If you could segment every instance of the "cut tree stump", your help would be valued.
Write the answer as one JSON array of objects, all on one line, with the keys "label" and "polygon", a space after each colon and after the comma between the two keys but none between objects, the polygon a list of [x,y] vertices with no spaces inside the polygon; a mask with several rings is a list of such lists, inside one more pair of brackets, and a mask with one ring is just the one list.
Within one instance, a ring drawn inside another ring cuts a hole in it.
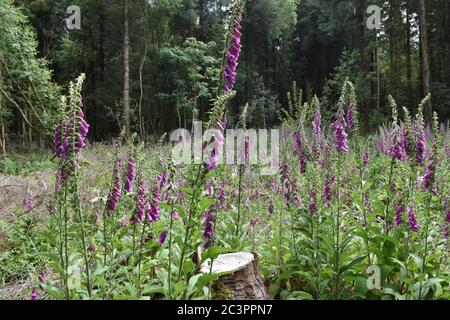
[{"label": "cut tree stump", "polygon": [[[226,272],[228,274],[221,277],[213,286],[213,294],[216,299],[243,300],[265,300],[269,299],[263,280],[260,273],[256,254],[241,252],[237,253],[231,253],[219,255],[213,262],[212,273],[221,273]],[[207,261],[200,270],[201,273],[210,273],[210,262]]]}]

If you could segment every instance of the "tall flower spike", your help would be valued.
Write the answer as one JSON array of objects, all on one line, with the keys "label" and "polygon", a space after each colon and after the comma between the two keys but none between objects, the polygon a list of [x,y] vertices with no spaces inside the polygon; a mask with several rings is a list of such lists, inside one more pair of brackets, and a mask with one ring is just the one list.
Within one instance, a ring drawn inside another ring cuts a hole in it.
[{"label": "tall flower spike", "polygon": [[321,115],[320,110],[317,110],[314,115],[313,127],[314,129],[315,136],[317,141],[320,141],[321,135]]},{"label": "tall flower spike", "polygon": [[236,80],[237,74],[236,69],[237,71],[238,62],[241,50],[241,39],[242,33],[240,32],[241,26],[241,16],[238,16],[235,22],[234,29],[231,30],[231,48],[227,51],[225,55],[226,59],[224,67],[223,75],[224,81],[224,92],[229,93],[233,90]]},{"label": "tall flower spike", "polygon": [[430,162],[427,167],[427,168],[423,177],[423,188],[426,190],[431,190],[434,182],[434,163],[435,162],[431,161]]},{"label": "tall flower spike", "polygon": [[408,223],[411,231],[416,232],[420,231],[419,230],[419,225],[416,219],[415,212],[413,205],[410,205],[409,211],[408,214]]},{"label": "tall flower spike", "polygon": [[444,238],[448,239],[449,238],[450,224],[450,209],[447,214],[446,218],[444,222]]},{"label": "tall flower spike", "polygon": [[137,198],[136,213],[135,215],[131,217],[130,222],[133,223],[142,223],[145,215],[145,199],[146,201],[145,189],[144,185],[145,185],[142,175],[140,173],[138,180],[139,185],[138,190]]},{"label": "tall flower spike", "polygon": [[347,134],[345,130],[346,124],[343,113],[343,109],[339,109],[336,121],[333,126],[334,126],[335,146],[335,147],[338,152],[347,153],[349,150],[347,143]]},{"label": "tall flower spike", "polygon": [[296,131],[294,134],[294,151],[297,155],[299,157],[299,161],[300,173],[302,173],[302,174],[306,172],[306,161],[303,148],[302,136],[301,131]]},{"label": "tall flower spike", "polygon": [[114,175],[115,173],[114,180],[114,184],[108,199],[107,206],[107,211],[110,213],[116,210],[118,202],[121,196],[121,180],[122,164],[122,160],[118,157],[117,160]]},{"label": "tall flower spike", "polygon": [[394,221],[397,226],[399,226],[401,225],[403,221],[402,222],[402,217],[404,210],[403,206],[402,205],[402,200],[403,199],[399,198],[395,206],[395,216]]},{"label": "tall flower spike", "polygon": [[418,134],[418,138],[416,146],[416,159],[419,164],[423,164],[424,163],[426,147],[425,140],[425,135],[423,131]]},{"label": "tall flower spike", "polygon": [[217,168],[221,155],[223,151],[224,141],[225,143],[224,133],[227,123],[226,119],[224,118],[219,120],[215,126],[210,129],[216,129],[217,131],[216,135],[214,136],[213,147],[213,148],[210,154],[206,160],[208,170],[212,171],[213,170]]},{"label": "tall flower spike", "polygon": [[349,131],[352,131],[354,125],[354,121],[353,106],[354,105],[350,104],[348,109],[347,116],[347,124]]},{"label": "tall flower spike", "polygon": [[147,210],[148,210],[147,214],[147,218],[148,222],[157,222],[159,219],[160,211],[159,206],[160,198],[160,194],[158,188],[155,187],[153,193],[152,201],[151,202],[148,206]]},{"label": "tall flower spike", "polygon": [[131,154],[128,160],[127,170],[126,174],[125,191],[128,193],[132,192],[133,188],[133,184],[135,176],[135,166],[134,159],[132,155]]}]

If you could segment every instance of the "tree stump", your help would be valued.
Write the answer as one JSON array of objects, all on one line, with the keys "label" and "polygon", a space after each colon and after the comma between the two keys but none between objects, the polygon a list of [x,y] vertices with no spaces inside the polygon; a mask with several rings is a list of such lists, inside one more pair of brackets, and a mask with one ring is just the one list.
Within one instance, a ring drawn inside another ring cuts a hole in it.
[{"label": "tree stump", "polygon": [[[267,292],[259,270],[258,262],[256,254],[242,252],[219,255],[213,262],[212,273],[229,273],[220,278],[213,286],[213,292],[216,299],[245,300],[268,300]],[[210,273],[210,261],[207,261],[200,270],[201,273]]]}]

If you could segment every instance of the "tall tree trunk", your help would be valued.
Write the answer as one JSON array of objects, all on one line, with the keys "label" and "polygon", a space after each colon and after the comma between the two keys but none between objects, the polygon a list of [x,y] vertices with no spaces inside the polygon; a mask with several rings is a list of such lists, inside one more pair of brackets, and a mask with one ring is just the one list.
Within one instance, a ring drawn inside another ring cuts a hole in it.
[{"label": "tall tree trunk", "polygon": [[123,6],[124,28],[124,44],[123,42],[124,50],[124,70],[123,77],[124,81],[123,86],[123,124],[125,127],[125,134],[127,139],[130,135],[130,108],[129,85],[129,30],[128,7],[128,0],[123,0]]},{"label": "tall tree trunk", "polygon": [[[428,40],[427,33],[426,10],[426,5],[425,0],[420,0],[420,32],[421,52],[422,74],[422,81],[423,91],[424,97],[430,93],[430,72],[429,63]],[[432,107],[430,101],[425,107],[424,114],[426,123],[431,123],[432,115]]]},{"label": "tall tree trunk", "polygon": [[139,127],[140,137],[141,141],[145,141],[145,134],[144,119],[142,111],[142,102],[144,93],[143,88],[143,70],[145,61],[147,54],[148,48],[147,41],[148,40],[144,39],[144,43],[145,45],[144,49],[144,53],[142,57],[139,72],[140,96],[139,101]]},{"label": "tall tree trunk", "polygon": [[406,8],[406,58],[407,84],[407,88],[408,102],[410,108],[414,105],[412,94],[412,73],[411,52],[411,23],[410,18],[411,20],[410,10],[407,3]]}]

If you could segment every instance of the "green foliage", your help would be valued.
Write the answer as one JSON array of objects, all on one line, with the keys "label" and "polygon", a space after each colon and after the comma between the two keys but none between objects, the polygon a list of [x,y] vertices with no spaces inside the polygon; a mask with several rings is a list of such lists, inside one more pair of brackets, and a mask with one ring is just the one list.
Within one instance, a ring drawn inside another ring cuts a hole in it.
[{"label": "green foliage", "polygon": [[21,157],[17,157],[9,156],[11,157],[6,157],[0,160],[0,174],[7,175],[25,175],[31,172],[35,171],[39,171],[47,169],[54,169],[55,167],[54,163],[49,160],[43,155],[36,154],[26,158],[26,160]]},{"label": "green foliage", "polygon": [[0,232],[5,235],[5,239],[0,240],[0,283],[3,284],[29,277],[33,278],[36,271],[44,266],[46,262],[45,258],[41,254],[43,250],[47,250],[45,243],[39,238],[35,220],[30,216],[18,216],[14,223],[10,224],[0,224]]},{"label": "green foliage", "polygon": [[[48,62],[44,59],[38,58],[37,43],[35,35],[29,26],[27,18],[16,8],[12,4],[10,0],[0,2],[0,14],[2,18],[0,24],[0,33],[2,37],[0,43],[0,83],[2,102],[0,116],[5,119],[4,113],[11,114],[12,110],[26,122],[28,126],[32,126],[43,136],[48,135],[53,125],[53,119],[56,108],[56,102],[59,92],[59,87],[52,82],[51,72],[48,68]],[[6,106],[7,111],[3,111]]]}]

